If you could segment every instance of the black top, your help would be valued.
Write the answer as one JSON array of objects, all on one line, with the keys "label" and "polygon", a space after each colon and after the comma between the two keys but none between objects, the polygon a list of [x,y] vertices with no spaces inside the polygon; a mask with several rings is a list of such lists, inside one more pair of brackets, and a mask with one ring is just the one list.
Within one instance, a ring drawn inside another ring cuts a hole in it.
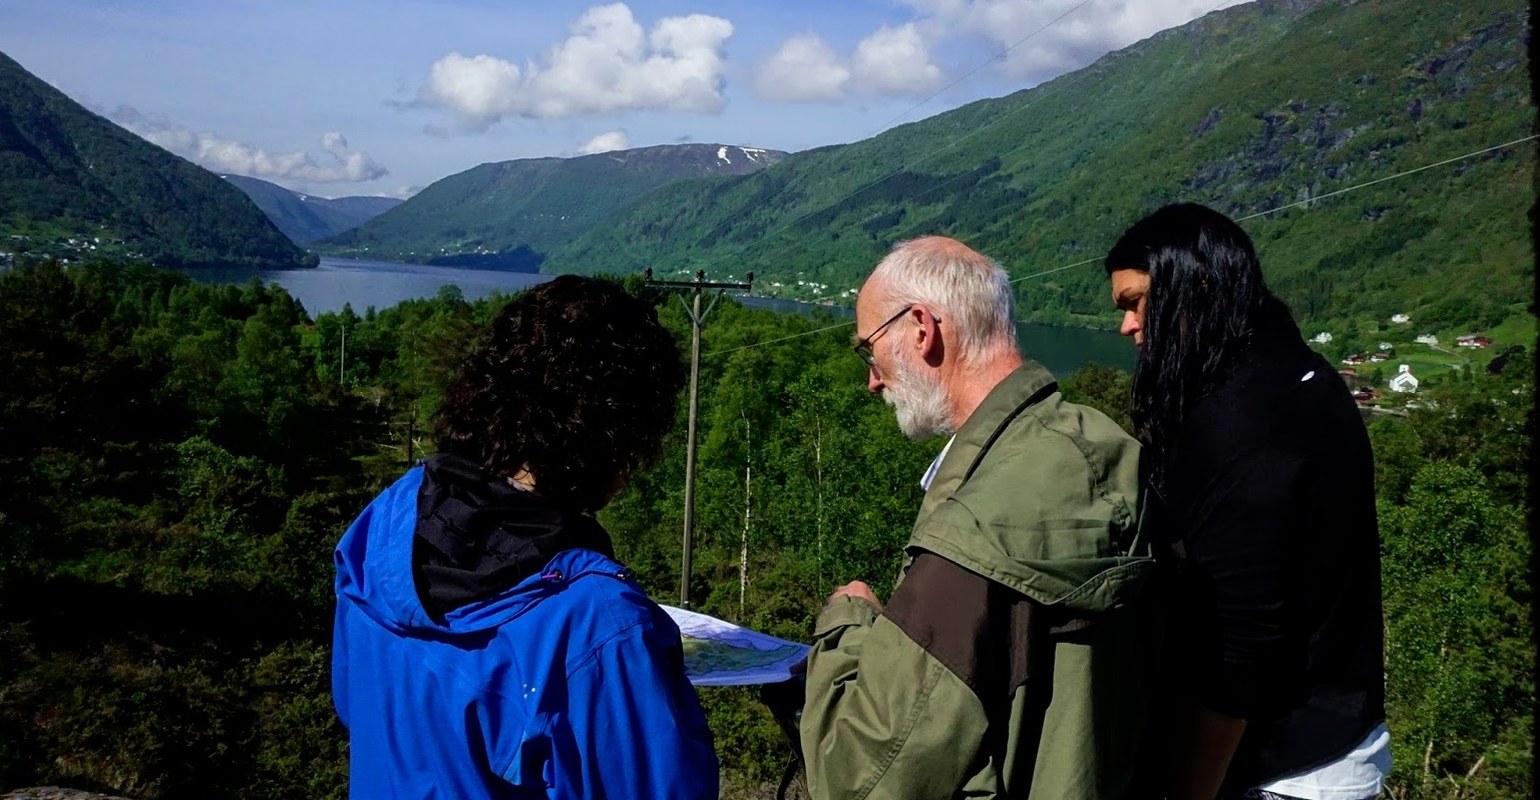
[{"label": "black top", "polygon": [[459,607],[496,596],[543,569],[553,556],[567,549],[584,548],[614,558],[610,536],[592,516],[562,507],[487,474],[472,461],[456,455],[442,454],[424,462],[424,478],[419,489],[413,555],[414,582],[425,609],[437,619]]},{"label": "black top", "polygon": [[1373,457],[1365,426],[1337,370],[1305,345],[1293,323],[1283,319],[1241,353],[1223,380],[1196,403],[1167,458],[1164,517],[1178,562],[1168,663],[1178,687],[1210,710],[1249,721],[1226,781],[1226,791],[1238,792],[1345,755],[1384,719],[1383,634]]}]

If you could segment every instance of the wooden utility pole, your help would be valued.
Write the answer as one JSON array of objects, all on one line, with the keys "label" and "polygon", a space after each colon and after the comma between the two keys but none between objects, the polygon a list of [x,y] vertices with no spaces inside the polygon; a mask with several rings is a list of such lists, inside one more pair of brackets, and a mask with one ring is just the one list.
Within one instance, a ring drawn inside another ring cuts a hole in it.
[{"label": "wooden utility pole", "polygon": [[[689,609],[692,544],[694,521],[694,479],[695,475],[698,404],[698,382],[702,325],[724,290],[748,291],[752,288],[753,273],[746,274],[746,283],[720,282],[706,282],[704,270],[697,271],[695,281],[654,281],[650,267],[644,272],[646,288],[679,289],[685,290],[692,295],[692,303],[685,303],[683,296],[679,297],[692,323],[692,335],[690,386],[685,477],[685,500],[680,588],[680,607]],[[710,303],[702,312],[702,296],[707,291],[715,292]]]}]

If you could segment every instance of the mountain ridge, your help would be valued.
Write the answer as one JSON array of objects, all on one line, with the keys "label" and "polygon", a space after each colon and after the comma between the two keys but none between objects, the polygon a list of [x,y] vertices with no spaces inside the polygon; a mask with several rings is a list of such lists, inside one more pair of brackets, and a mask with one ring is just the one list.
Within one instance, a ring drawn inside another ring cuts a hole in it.
[{"label": "mountain ridge", "polygon": [[147,259],[169,267],[222,266],[276,268],[314,266],[316,260],[289,241],[244,194],[206,170],[152,144],[87,109],[32,74],[8,56],[0,52],[0,233],[7,234],[11,250],[36,256],[66,258],[112,256]]},{"label": "mountain ridge", "polygon": [[301,246],[342,233],[355,227],[401,203],[401,199],[378,196],[355,196],[324,198],[295,191],[274,183],[253,177],[227,173],[216,173],[222,178],[234,185],[249,197],[277,228],[296,244]]},{"label": "mountain ridge", "polygon": [[545,157],[488,162],[436,181],[400,205],[350,231],[315,244],[317,249],[330,254],[424,263],[453,263],[497,268],[532,269],[539,266],[546,253],[599,224],[613,214],[658,187],[685,180],[714,179],[753,172],[778,162],[785,152],[717,143],[693,143],[651,146],[571,157]]}]

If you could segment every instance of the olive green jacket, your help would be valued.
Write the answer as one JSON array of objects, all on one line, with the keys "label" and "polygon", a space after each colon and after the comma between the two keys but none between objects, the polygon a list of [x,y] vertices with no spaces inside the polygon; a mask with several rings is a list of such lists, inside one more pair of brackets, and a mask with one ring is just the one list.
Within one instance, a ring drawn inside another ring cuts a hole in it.
[{"label": "olive green jacket", "polygon": [[861,601],[842,597],[824,609],[817,622],[800,733],[810,791],[814,799],[860,798],[1027,797],[1044,800],[1124,797],[1145,712],[1151,631],[1138,599],[1152,576],[1153,562],[1137,533],[1138,445],[1103,413],[1064,401],[1047,370],[1030,361],[997,385],[958,432],[927,491],[906,551],[905,571],[884,613]]}]

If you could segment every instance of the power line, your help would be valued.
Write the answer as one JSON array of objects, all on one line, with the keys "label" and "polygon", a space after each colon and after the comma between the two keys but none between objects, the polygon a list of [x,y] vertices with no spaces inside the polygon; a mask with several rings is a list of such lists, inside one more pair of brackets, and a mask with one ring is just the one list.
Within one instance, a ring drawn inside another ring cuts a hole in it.
[{"label": "power line", "polygon": [[855,325],[855,320],[845,322],[791,335],[724,350],[714,351],[705,355],[709,357],[728,354],[742,350],[749,349],[799,338]]},{"label": "power line", "polygon": [[1510,147],[1540,138],[1540,134],[1535,134],[1508,142],[1430,164],[1319,195],[1239,218],[1237,222],[1245,221],[1297,206],[1305,205],[1337,195],[1459,161]]},{"label": "power line", "polygon": [[[1258,212],[1234,219],[1237,223],[1243,222],[1273,214],[1293,207],[1306,206],[1314,202],[1450,164],[1534,140],[1540,139],[1540,133],[1507,142],[1378,178]],[[1097,262],[1101,258],[1092,258],[1014,279],[1010,283],[1016,283],[1033,278],[1040,277]]]},{"label": "power line", "polygon": [[1098,257],[1073,263],[1042,272],[1036,273],[1011,280],[1010,283],[1014,284],[1022,281],[1055,273],[1096,262],[1102,260]]},{"label": "power line", "polygon": [[[1539,139],[1540,133],[1524,137],[1428,164],[1339,189],[1299,201],[1286,204],[1238,218],[1235,222],[1244,222],[1298,206],[1307,206],[1314,202],[1411,175]],[[783,337],[706,354],[710,356],[722,355],[746,349],[782,342],[854,325],[854,320],[847,322]],[[1011,284],[1060,272],[1101,261],[1100,256],[1075,262],[1047,270],[1012,279]]]}]

